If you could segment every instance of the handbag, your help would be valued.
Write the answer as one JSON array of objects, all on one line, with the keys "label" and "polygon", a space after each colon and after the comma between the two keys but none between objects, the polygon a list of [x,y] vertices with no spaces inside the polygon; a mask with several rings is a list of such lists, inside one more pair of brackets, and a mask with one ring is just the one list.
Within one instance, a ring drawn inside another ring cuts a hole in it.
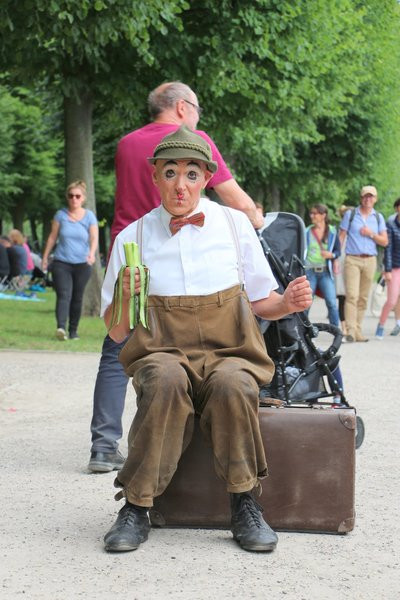
[{"label": "handbag", "polygon": [[386,282],[382,273],[378,278],[377,282],[373,285],[370,302],[370,311],[373,317],[379,317],[387,298],[387,289]]}]

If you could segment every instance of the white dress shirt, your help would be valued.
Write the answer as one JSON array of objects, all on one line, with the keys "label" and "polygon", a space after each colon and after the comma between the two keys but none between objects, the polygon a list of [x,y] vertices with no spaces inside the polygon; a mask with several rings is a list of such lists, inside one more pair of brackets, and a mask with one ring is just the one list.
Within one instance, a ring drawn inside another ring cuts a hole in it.
[{"label": "white dress shirt", "polygon": [[[205,214],[204,227],[186,225],[172,237],[169,227],[171,216],[161,205],[144,216],[142,248],[143,252],[142,261],[150,270],[149,294],[165,296],[188,295],[208,295],[231,287],[239,283],[237,252],[232,232],[223,208],[216,203],[202,197],[193,213],[201,212]],[[228,208],[233,218],[239,242],[245,288],[250,301],[255,301],[269,296],[270,292],[278,287],[256,234],[248,218],[240,211]],[[101,315],[112,302],[114,287],[121,266],[126,264],[123,243],[128,242],[137,242],[137,220],[119,233],[114,243],[102,289]]]}]

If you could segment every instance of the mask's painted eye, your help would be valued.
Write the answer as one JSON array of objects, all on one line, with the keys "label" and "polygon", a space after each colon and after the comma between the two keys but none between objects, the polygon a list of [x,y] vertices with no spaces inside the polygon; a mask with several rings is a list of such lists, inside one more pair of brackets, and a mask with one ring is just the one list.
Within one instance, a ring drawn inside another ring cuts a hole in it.
[{"label": "mask's painted eye", "polygon": [[192,181],[196,181],[198,179],[199,175],[196,171],[192,170],[188,172],[188,179]]},{"label": "mask's painted eye", "polygon": [[164,174],[167,179],[174,177],[175,173],[176,172],[172,169],[167,169]]}]

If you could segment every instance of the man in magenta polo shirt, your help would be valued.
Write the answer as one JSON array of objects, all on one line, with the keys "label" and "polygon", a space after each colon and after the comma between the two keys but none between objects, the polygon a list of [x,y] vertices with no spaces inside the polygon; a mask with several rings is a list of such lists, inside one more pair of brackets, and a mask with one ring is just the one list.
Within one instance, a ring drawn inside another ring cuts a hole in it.
[{"label": "man in magenta polo shirt", "polygon": [[[149,94],[148,102],[150,115],[153,122],[124,136],[118,144],[115,162],[116,174],[116,190],[114,219],[111,229],[111,246],[118,233],[128,225],[159,205],[161,201],[159,193],[151,178],[151,169],[147,161],[162,138],[184,125],[191,129],[196,130],[201,111],[196,95],[188,86],[180,82],[163,83]],[[118,355],[124,344],[117,344],[106,335],[103,345],[101,358],[94,392],[93,407],[93,415],[91,424],[92,442],[91,456],[89,466],[91,472],[107,472],[121,468],[124,460],[118,450],[118,441],[122,435],[122,417],[128,380],[118,360]],[[255,228],[262,227],[263,217],[259,214],[253,201],[233,178],[218,149],[209,136],[204,131],[196,131],[211,146],[213,159],[218,165],[218,170],[207,184],[206,189],[213,189],[225,205],[241,210],[246,214]]]},{"label": "man in magenta polo shirt", "polygon": [[[116,174],[116,190],[114,219],[111,230],[112,241],[122,229],[154,208],[160,205],[160,197],[157,188],[151,181],[150,171],[146,158],[151,155],[155,147],[164,136],[176,130],[183,124],[195,131],[201,112],[195,93],[185,84],[177,82],[163,84],[150,93],[148,101],[150,114],[153,122],[123,137],[118,144],[115,162]],[[196,130],[196,133],[206,140],[211,147],[213,158],[218,164],[218,170],[207,185],[206,189],[214,189],[225,205],[238,209],[246,213],[255,228],[262,227],[263,219],[259,214],[253,201],[235,181],[217,147],[210,137],[203,131]]]}]

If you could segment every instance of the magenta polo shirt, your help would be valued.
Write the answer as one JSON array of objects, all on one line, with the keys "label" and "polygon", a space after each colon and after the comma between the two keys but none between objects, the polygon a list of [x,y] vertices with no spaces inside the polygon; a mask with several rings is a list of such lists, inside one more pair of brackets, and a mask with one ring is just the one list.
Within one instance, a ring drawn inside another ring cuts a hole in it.
[{"label": "magenta polo shirt", "polygon": [[[114,218],[111,230],[111,239],[112,243],[117,234],[128,225],[161,204],[160,195],[151,178],[152,168],[146,158],[153,156],[154,149],[164,136],[177,130],[180,126],[173,124],[151,123],[126,135],[119,141],[115,158],[116,180],[116,189]],[[210,188],[233,178],[216,145],[206,133],[202,131],[195,131],[211,145],[212,159],[218,163],[218,169],[205,187]]]}]

